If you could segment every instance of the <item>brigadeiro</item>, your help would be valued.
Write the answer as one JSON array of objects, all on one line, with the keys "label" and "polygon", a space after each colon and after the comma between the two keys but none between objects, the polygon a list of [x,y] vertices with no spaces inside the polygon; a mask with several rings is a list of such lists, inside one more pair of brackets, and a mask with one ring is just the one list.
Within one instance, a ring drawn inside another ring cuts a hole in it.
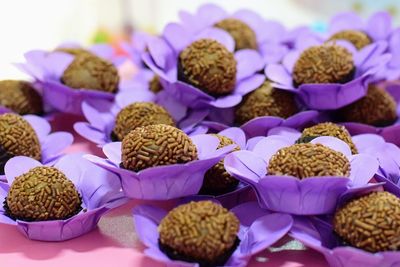
[{"label": "brigadeiro", "polygon": [[397,119],[397,104],[393,97],[387,92],[384,89],[372,84],[373,85],[369,85],[367,95],[355,102],[339,110],[338,114],[341,120],[345,122],[350,122],[361,123],[376,126],[385,126],[393,124]]},{"label": "brigadeiro", "polygon": [[274,88],[269,81],[265,81],[260,87],[245,96],[242,101],[237,107],[235,111],[235,121],[241,125],[249,121],[258,117],[267,116],[273,116],[283,118],[287,118],[299,112],[300,110],[295,100],[295,95],[289,92],[282,90]]},{"label": "brigadeiro", "polygon": [[183,132],[177,128],[168,125],[159,124],[136,128],[123,138],[122,145],[122,166],[127,169],[135,171],[139,171],[151,167],[189,162],[197,159],[197,151],[196,147],[188,136]]},{"label": "brigadeiro", "polygon": [[169,113],[161,106],[157,104],[150,102],[137,102],[129,105],[123,108],[117,115],[115,121],[115,125],[112,134],[116,140],[121,140],[131,131],[138,127],[151,125],[158,124],[163,124],[173,126],[175,126],[175,122]]},{"label": "brigadeiro", "polygon": [[348,203],[336,211],[333,222],[333,229],[343,240],[353,246],[373,253],[383,251],[396,251],[400,250],[400,199],[394,195],[388,192],[374,192],[353,200]]},{"label": "brigadeiro", "polygon": [[[199,194],[212,195],[217,195],[221,194],[226,193],[233,190],[238,186],[239,182],[236,178],[232,177],[224,168],[224,161],[223,159],[220,161],[210,169],[206,173],[204,178],[202,187]],[[226,136],[215,134],[215,135],[220,141],[218,148],[221,148],[230,145],[236,145],[233,151],[237,151],[241,148],[233,140]]]},{"label": "brigadeiro", "polygon": [[300,138],[295,142],[300,143],[304,143],[308,142],[313,139],[320,136],[330,136],[335,137],[343,141],[348,144],[351,149],[353,154],[357,154],[358,152],[356,147],[351,138],[351,136],[345,127],[334,123],[328,122],[324,122],[304,129],[301,134]]},{"label": "brigadeiro", "polygon": [[65,220],[80,212],[81,208],[81,198],[74,184],[66,177],[64,173],[53,167],[48,167],[43,166],[36,167],[21,175],[16,177],[9,190],[4,206],[7,215],[15,220],[32,221],[59,220]]},{"label": "brigadeiro", "polygon": [[0,105],[13,112],[17,113],[21,115],[30,114],[37,114],[39,115],[43,113],[43,105],[41,96],[31,84],[27,82],[18,80],[2,80],[0,83]]},{"label": "brigadeiro", "polygon": [[[192,202],[177,207],[172,210],[163,218],[158,226],[160,249],[166,253],[170,259],[198,263],[202,266],[221,266],[226,262],[236,248],[239,242],[237,236],[240,224],[238,219],[235,215],[216,203],[209,201],[200,201],[198,202]],[[206,230],[207,234],[203,235]]]}]

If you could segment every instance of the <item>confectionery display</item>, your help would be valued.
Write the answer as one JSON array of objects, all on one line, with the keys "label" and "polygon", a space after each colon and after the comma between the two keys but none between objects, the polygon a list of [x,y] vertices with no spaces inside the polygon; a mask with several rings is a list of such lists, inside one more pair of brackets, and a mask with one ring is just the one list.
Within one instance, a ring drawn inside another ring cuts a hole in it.
[{"label": "confectionery display", "polygon": [[[289,29],[280,22],[263,17],[263,12],[244,9],[231,12],[213,4],[205,4],[193,12],[182,10],[177,21],[168,23],[156,34],[135,31],[130,37],[116,43],[87,46],[59,44],[56,48],[26,51],[25,62],[16,65],[30,80],[0,80],[0,232],[4,231],[11,239],[20,233],[29,240],[47,241],[49,248],[60,241],[58,249],[68,248],[82,257],[111,244],[117,253],[123,249],[147,258],[142,265],[155,266],[244,267],[269,258],[262,256],[296,245],[307,255],[321,255],[322,266],[341,267],[361,266],[374,267],[400,266],[400,60],[400,27],[395,26],[389,13],[377,12],[366,18],[347,12],[334,15],[324,28],[316,29],[309,24]],[[23,250],[42,243],[30,243],[12,248],[12,253],[32,257]],[[51,260],[57,261],[67,253],[54,253]],[[85,245],[76,249],[70,249],[83,240]],[[121,220],[125,225],[128,217],[129,227],[120,227]]]}]

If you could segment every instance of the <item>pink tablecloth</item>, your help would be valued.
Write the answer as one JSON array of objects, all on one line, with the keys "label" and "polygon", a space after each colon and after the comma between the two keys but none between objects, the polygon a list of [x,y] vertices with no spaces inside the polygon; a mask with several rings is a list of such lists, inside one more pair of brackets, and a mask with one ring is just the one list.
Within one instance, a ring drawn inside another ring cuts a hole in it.
[{"label": "pink tablecloth", "polygon": [[[72,267],[88,266],[103,267],[164,266],[145,257],[141,254],[143,247],[136,236],[130,213],[133,206],[137,205],[140,201],[132,201],[127,204],[111,212],[102,218],[97,229],[81,237],[68,241],[57,243],[41,242],[28,240],[18,232],[14,226],[0,224],[0,266],[9,267]],[[276,266],[293,267],[306,266],[313,267],[326,266],[327,264],[323,257],[319,254],[303,247],[298,242],[294,242],[287,238],[283,238],[276,247],[264,251],[252,259],[250,266]],[[76,135],[75,143],[67,152],[84,151],[99,154],[100,150]],[[68,131],[72,128],[72,124],[77,118],[55,117],[52,129]],[[161,203],[165,206],[170,203]]]}]

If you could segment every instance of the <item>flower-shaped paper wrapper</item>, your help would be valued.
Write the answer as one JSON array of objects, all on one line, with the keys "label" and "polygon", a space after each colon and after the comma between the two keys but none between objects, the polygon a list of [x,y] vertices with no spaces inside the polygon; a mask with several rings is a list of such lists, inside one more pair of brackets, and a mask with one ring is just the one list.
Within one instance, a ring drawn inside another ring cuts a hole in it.
[{"label": "flower-shaped paper wrapper", "polygon": [[[31,126],[35,132],[38,138],[40,144],[41,150],[41,163],[44,165],[53,165],[62,154],[62,151],[73,143],[73,137],[70,133],[64,132],[57,132],[51,133],[51,127],[49,123],[44,119],[35,115],[24,115],[23,117]],[[4,166],[7,162],[1,162],[0,168],[3,173]],[[0,177],[0,181],[5,180],[6,176],[2,175]]]},{"label": "flower-shaped paper wrapper", "polygon": [[240,103],[244,95],[256,89],[263,83],[265,79],[264,75],[256,73],[264,67],[264,63],[262,58],[257,51],[248,49],[241,50],[234,53],[237,64],[236,85],[232,93],[226,96],[214,97],[189,84],[178,80],[178,61],[180,52],[194,41],[205,38],[211,39],[215,40],[226,47],[233,54],[235,45],[233,38],[226,32],[220,29],[212,28],[208,28],[197,34],[190,33],[182,25],[175,23],[171,23],[166,26],[162,37],[154,38],[148,42],[149,52],[143,55],[143,60],[149,68],[155,72],[167,85],[164,89],[177,100],[187,106],[198,109],[209,108],[223,109],[233,107]]},{"label": "flower-shaped paper wrapper", "polygon": [[[16,225],[19,231],[25,235],[29,239],[45,241],[62,241],[74,238],[84,234],[95,228],[101,216],[111,209],[120,205],[126,202],[121,191],[121,185],[117,175],[100,168],[83,158],[81,154],[72,154],[62,157],[62,158],[53,166],[65,174],[75,185],[82,199],[82,206],[83,210],[79,213],[68,219],[64,220],[40,221],[30,222],[10,219],[5,213],[3,205],[0,206],[0,222],[8,224]],[[0,183],[0,202],[3,203],[15,178],[27,172],[34,167],[42,166],[41,163],[30,158],[24,157],[16,157],[9,160],[5,168],[8,183]]]},{"label": "flower-shaped paper wrapper", "polygon": [[67,86],[61,82],[61,78],[66,68],[70,65],[74,58],[74,56],[63,52],[51,52],[36,50],[25,53],[26,63],[16,64],[20,69],[35,79],[35,82],[39,85],[42,90],[43,100],[45,104],[48,104],[54,108],[64,113],[81,114],[81,106],[83,101],[94,99],[108,99],[112,100],[114,98],[114,94],[95,90],[85,89],[75,89]]},{"label": "flower-shaped paper wrapper", "polygon": [[124,91],[117,94],[114,102],[105,100],[94,100],[82,103],[82,110],[84,115],[88,122],[79,122],[75,123],[74,128],[81,136],[101,146],[106,144],[112,142],[111,134],[114,127],[117,114],[125,107],[135,102],[156,102],[165,108],[176,122],[178,128],[182,129],[186,134],[198,134],[206,132],[206,128],[201,126],[197,126],[207,115],[207,111],[191,111],[180,103],[163,93],[159,96],[162,100],[158,101],[156,96],[150,91],[145,88],[140,89],[138,88],[134,92],[130,91]]},{"label": "flower-shaped paper wrapper", "polygon": [[217,137],[203,134],[190,137],[197,149],[197,153],[198,159],[184,164],[177,164],[162,166],[151,167],[138,172],[131,171],[120,167],[121,159],[121,142],[115,142],[107,144],[103,147],[103,153],[107,156],[107,160],[93,155],[86,155],[85,157],[99,166],[116,173],[120,176],[122,183],[122,188],[126,196],[135,199],[158,200],[164,200],[193,195],[198,193],[202,185],[205,173],[235,147],[235,144],[218,149],[219,141]]},{"label": "flower-shaped paper wrapper", "polygon": [[[240,222],[240,229],[238,235],[240,242],[238,246],[224,266],[245,267],[251,256],[267,248],[276,242],[286,234],[292,226],[293,221],[290,215],[270,212],[260,208],[256,202],[248,202],[235,207],[231,210],[238,218]],[[142,205],[134,208],[133,213],[134,222],[136,231],[141,241],[148,248],[143,252],[151,258],[164,263],[168,266],[181,267],[198,266],[198,264],[173,260],[169,258],[159,249],[158,242],[159,236],[157,228],[163,217],[167,215],[167,211],[155,207]]]},{"label": "flower-shaped paper wrapper", "polygon": [[394,144],[400,146],[400,135],[398,134],[400,131],[400,83],[396,81],[397,82],[389,82],[384,86],[387,92],[393,97],[396,102],[397,106],[397,115],[398,119],[391,125],[383,127],[378,127],[361,123],[351,122],[341,123],[349,130],[350,134],[354,135],[368,133],[377,134],[383,137],[386,141]]},{"label": "flower-shaped paper wrapper", "polygon": [[359,191],[371,187],[368,182],[378,170],[378,161],[374,157],[362,154],[352,155],[349,146],[339,139],[332,137],[319,137],[312,140],[311,143],[319,143],[331,148],[344,154],[348,159],[351,165],[350,177],[312,177],[301,180],[295,177],[280,175],[267,175],[267,167],[270,159],[279,149],[293,145],[293,140],[284,136],[277,136],[273,135],[262,139],[252,148],[252,151],[239,151],[231,153],[225,157],[225,168],[230,174],[239,179],[250,184],[256,191],[259,202],[262,207],[276,211],[300,215],[327,214],[333,212],[342,195],[347,195],[354,191]]},{"label": "flower-shaped paper wrapper", "polygon": [[387,43],[383,41],[369,45],[359,51],[354,48],[351,44],[345,41],[336,41],[337,45],[341,45],[348,49],[353,54],[353,58],[355,67],[355,77],[350,81],[342,84],[334,83],[310,84],[303,84],[298,87],[294,86],[292,78],[293,69],[296,62],[304,50],[312,46],[321,45],[321,42],[315,39],[304,37],[304,40],[299,40],[303,47],[297,47],[286,55],[280,64],[270,64],[265,67],[265,74],[270,80],[274,82],[274,86],[297,94],[300,101],[307,107],[311,109],[322,110],[334,110],[343,107],[352,103],[366,95],[369,82],[373,79],[373,75],[382,70],[391,57],[389,54],[384,54],[387,47]]},{"label": "flower-shaped paper wrapper", "polygon": [[305,245],[323,254],[327,261],[331,267],[351,267],[355,266],[372,267],[389,267],[400,266],[400,252],[391,252],[389,251],[385,252],[371,253],[354,247],[342,245],[339,239],[334,233],[333,228],[331,223],[312,217],[296,217],[290,233],[290,236],[300,241]]}]

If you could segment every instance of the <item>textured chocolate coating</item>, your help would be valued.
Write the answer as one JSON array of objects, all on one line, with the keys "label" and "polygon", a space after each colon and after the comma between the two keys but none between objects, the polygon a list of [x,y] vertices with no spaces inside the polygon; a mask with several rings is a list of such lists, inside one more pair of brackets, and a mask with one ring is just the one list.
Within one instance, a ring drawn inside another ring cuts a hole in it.
[{"label": "textured chocolate coating", "polygon": [[235,115],[235,121],[239,124],[243,124],[255,118],[263,116],[274,116],[283,118],[287,118],[299,112],[299,109],[296,103],[295,98],[293,94],[283,90],[276,89],[271,86],[270,82],[266,81],[258,88],[252,92],[245,96],[240,105],[236,108]]},{"label": "textured chocolate coating", "polygon": [[374,192],[351,201],[337,211],[334,216],[333,227],[336,233],[346,242],[353,246],[373,253],[383,251],[400,251],[400,199],[394,195],[388,192]]},{"label": "textured chocolate coating", "polygon": [[149,84],[149,88],[153,93],[157,93],[161,91],[162,89],[163,91],[163,87],[161,83],[158,75],[154,75],[154,77],[150,80]]},{"label": "textured chocolate coating", "polygon": [[158,229],[160,234],[159,241],[161,249],[167,252],[169,257],[174,259],[200,263],[200,266],[222,266],[228,258],[226,252],[231,252],[236,243],[240,224],[235,215],[221,206],[210,201],[200,201],[198,202],[191,202],[177,207],[170,211],[161,221]]},{"label": "textured chocolate coating", "polygon": [[214,27],[222,29],[229,33],[235,41],[235,50],[246,49],[252,49],[256,50],[258,47],[257,42],[257,38],[255,33],[247,24],[240,20],[232,18],[228,18],[215,23]]},{"label": "textured chocolate coating", "polygon": [[128,133],[138,127],[151,125],[156,124],[164,124],[172,126],[175,126],[175,122],[169,113],[162,107],[154,103],[150,102],[137,102],[127,106],[120,111],[117,115],[114,128],[113,133],[118,140],[122,140]]},{"label": "textured chocolate coating", "polygon": [[194,42],[182,51],[179,56],[179,67],[178,74],[180,80],[188,83],[211,95],[223,95],[231,93],[234,89],[236,84],[236,61],[233,54],[225,48],[226,47],[214,40],[210,39],[201,39]]},{"label": "textured chocolate coating", "polygon": [[351,30],[343,30],[332,35],[329,39],[330,41],[337,40],[345,40],[350,42],[351,43],[359,50],[368,45],[372,43],[372,42],[369,36],[365,33],[361,31]]},{"label": "textured chocolate coating", "polygon": [[393,124],[397,119],[397,105],[393,97],[383,89],[382,89],[375,85],[370,85],[366,96],[351,104],[345,107],[338,111],[338,113],[342,120],[348,122],[355,122],[367,124],[377,126],[385,126]]},{"label": "textured chocolate coating", "polygon": [[[343,141],[348,144],[351,149],[352,153],[353,154],[357,154],[358,152],[356,147],[352,140],[351,136],[345,127],[340,125],[329,122],[324,122],[326,123],[320,123],[311,127],[307,128],[304,129],[300,138],[297,143],[307,143],[303,141],[302,140],[311,139],[308,137],[313,137],[315,138],[321,136],[330,136],[335,137]],[[308,141],[308,142],[312,140],[312,139]]]},{"label": "textured chocolate coating", "polygon": [[302,143],[279,149],[271,158],[266,172],[270,175],[287,175],[296,177],[300,179],[311,177],[326,176],[339,176],[348,177],[350,174],[350,162],[342,153],[331,149],[320,144]]},{"label": "textured chocolate coating", "polygon": [[136,128],[123,138],[122,145],[122,166],[127,169],[135,171],[139,171],[151,167],[183,163],[186,163],[197,159],[197,151],[196,147],[188,136],[182,131],[172,126],[160,124]]},{"label": "textured chocolate coating", "polygon": [[119,80],[118,72],[115,66],[111,63],[94,55],[82,53],[74,57],[73,61],[67,68],[62,75],[61,80],[64,84],[72,88],[79,89],[86,89],[114,93],[118,90],[118,86]]},{"label": "textured chocolate coating", "polygon": [[76,56],[84,54],[85,55],[91,55],[96,56],[93,53],[85,49],[81,48],[71,48],[61,47],[54,50],[57,52],[62,52],[70,54]]},{"label": "textured chocolate coating", "polygon": [[43,113],[43,107],[42,98],[39,94],[28,82],[16,80],[2,80],[0,83],[0,105],[5,107],[21,115],[30,114],[38,114],[38,115]]},{"label": "textured chocolate coating", "polygon": [[299,86],[303,84],[336,83],[345,83],[353,79],[355,71],[355,67],[352,54],[345,48],[341,46],[328,44],[326,44],[319,46],[314,46],[304,50],[295,64],[293,72],[293,80],[295,85]]},{"label": "textured chocolate coating", "polygon": [[[201,190],[200,189],[200,194],[206,194],[217,195],[225,193],[231,191],[236,188],[239,183],[239,181],[233,177],[225,170],[224,165],[224,159],[219,161],[219,162],[206,172]],[[219,139],[220,143],[219,144],[218,149],[229,145],[235,144],[238,145],[228,137],[216,134],[214,135]],[[237,151],[241,149],[237,145],[233,151]]]},{"label": "textured chocolate coating", "polygon": [[32,169],[28,172],[17,177],[12,184],[6,199],[6,209],[7,213],[11,218],[26,221],[62,220],[69,218],[78,213],[81,209],[81,199],[74,185],[64,174],[54,167],[39,166]]}]

